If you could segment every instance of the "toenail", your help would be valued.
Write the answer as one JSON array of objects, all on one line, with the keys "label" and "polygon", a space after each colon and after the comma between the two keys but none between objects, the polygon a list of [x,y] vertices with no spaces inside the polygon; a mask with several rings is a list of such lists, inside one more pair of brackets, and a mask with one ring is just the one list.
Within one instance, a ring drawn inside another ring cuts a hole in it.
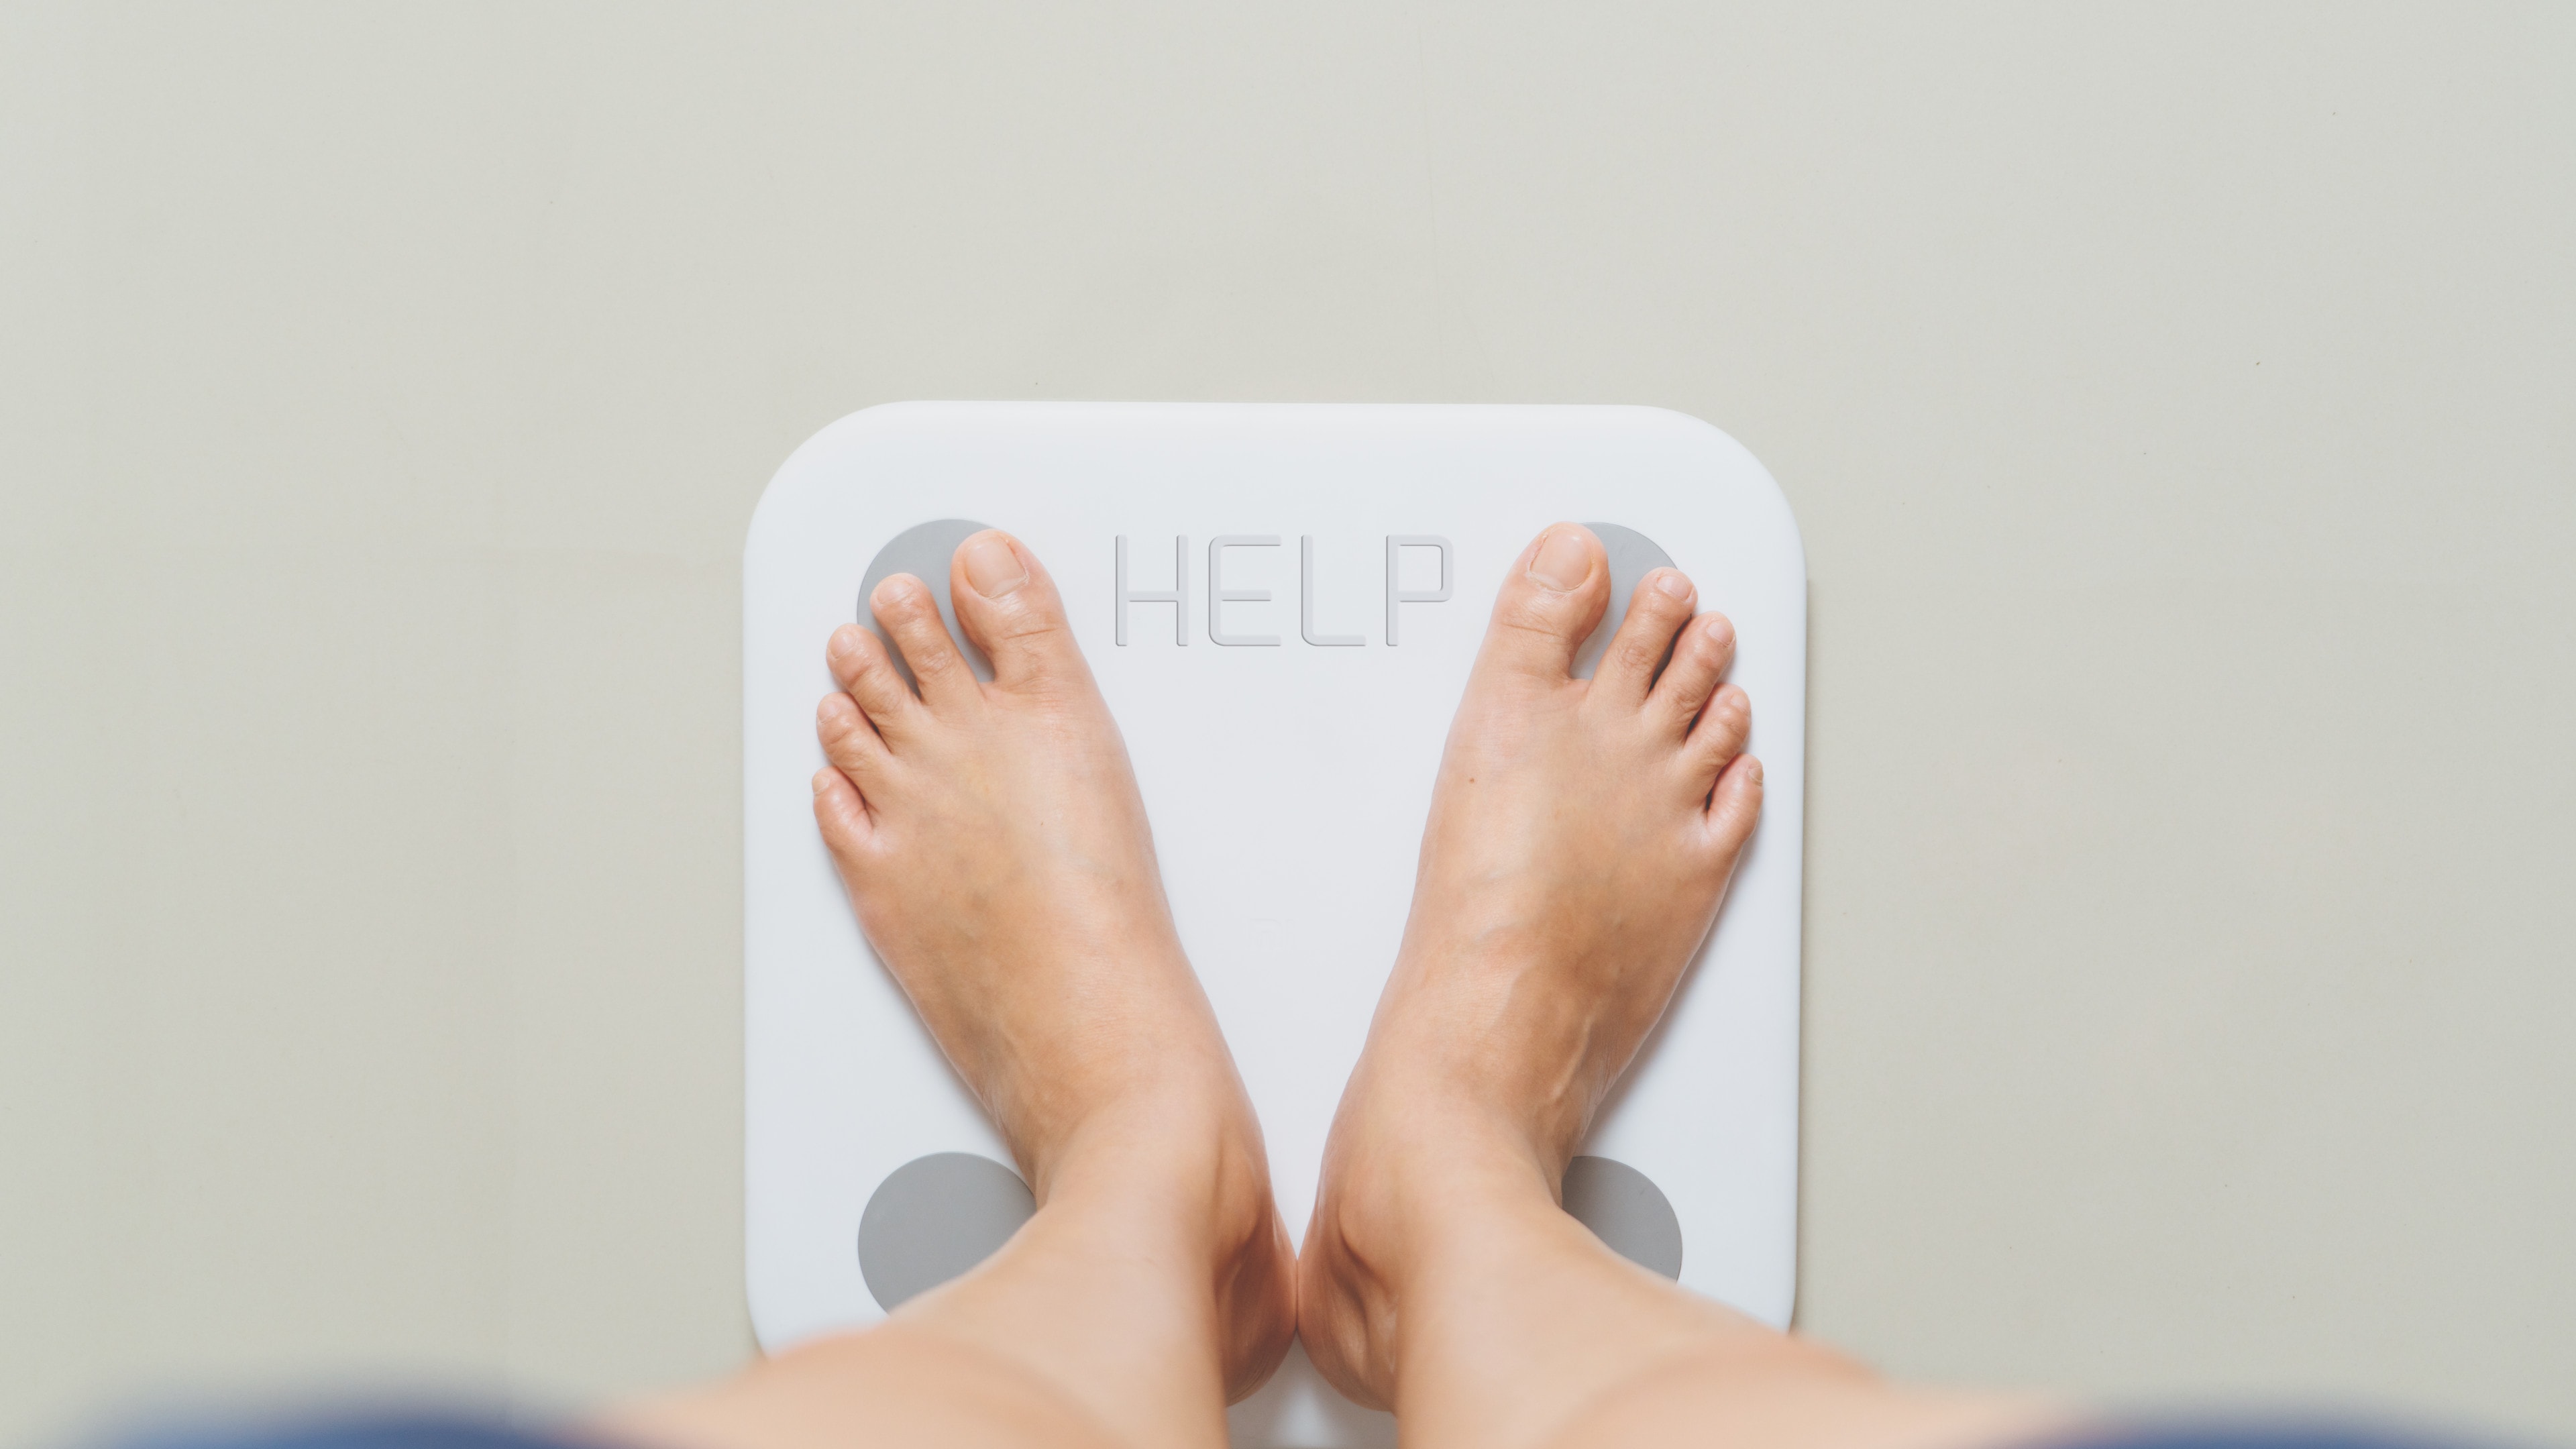
[{"label": "toenail", "polygon": [[843,624],[833,632],[828,645],[828,654],[834,658],[845,657],[857,651],[860,629],[854,624]]},{"label": "toenail", "polygon": [[827,768],[816,773],[811,782],[814,794],[819,796],[828,790],[832,775],[837,772]]},{"label": "toenail", "polygon": [[1028,575],[1025,567],[1007,541],[997,536],[988,535],[971,543],[964,552],[964,563],[969,582],[980,593],[989,598],[1005,597],[1026,582]]},{"label": "toenail", "polygon": [[1711,621],[1706,627],[1708,638],[1713,645],[1721,649],[1730,645],[1734,637],[1734,631],[1730,621],[1722,615],[1710,615]]},{"label": "toenail", "polygon": [[1553,533],[1542,543],[1529,568],[1530,576],[1544,587],[1556,592],[1569,592],[1583,583],[1590,573],[1590,556],[1580,535],[1569,530]]},{"label": "toenail", "polygon": [[1747,783],[1757,785],[1761,784],[1763,777],[1762,763],[1756,758],[1747,755],[1744,769]]},{"label": "toenail", "polygon": [[1690,598],[1693,589],[1688,579],[1677,570],[1663,570],[1658,573],[1655,586],[1664,594],[1678,600]]}]

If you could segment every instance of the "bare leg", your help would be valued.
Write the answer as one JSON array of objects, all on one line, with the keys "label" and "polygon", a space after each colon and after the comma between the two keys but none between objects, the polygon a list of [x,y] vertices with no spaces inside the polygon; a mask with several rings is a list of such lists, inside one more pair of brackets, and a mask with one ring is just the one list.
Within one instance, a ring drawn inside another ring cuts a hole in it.
[{"label": "bare leg", "polygon": [[1221,1445],[1224,1404],[1258,1386],[1283,1356],[1293,1329],[1293,1260],[1271,1196],[1259,1130],[1214,1018],[1174,933],[1124,746],[1067,627],[1052,580],[1017,541],[990,531],[960,545],[950,579],[959,620],[994,662],[995,681],[978,683],[944,631],[927,590],[908,575],[885,581],[871,601],[920,683],[916,696],[868,631],[844,625],[829,642],[829,664],[845,691],[824,698],[817,723],[831,766],[815,778],[815,814],[871,941],[1008,1141],[1040,1204],[1034,1218],[990,1262],[905,1305],[880,1327],[800,1347],[717,1387],[610,1416],[600,1433],[693,1449],[841,1449],[870,1444]]},{"label": "bare leg", "polygon": [[1760,763],[1743,752],[1751,708],[1741,689],[1719,683],[1734,644],[1728,620],[1694,611],[1692,585],[1671,569],[1643,581],[1594,681],[1573,680],[1569,662],[1606,607],[1607,564],[1589,531],[1566,523],[1535,540],[1505,585],[1443,757],[1406,937],[1331,1135],[1301,1271],[1301,1327],[1313,1360],[1346,1393],[1397,1410],[1409,1446],[1508,1449],[1546,1444],[1759,1444],[1786,1449],[1895,1449],[1991,1442],[2045,1430],[2063,1417],[2019,1401],[1899,1391],[1822,1347],[1771,1330],[1620,1259],[1558,1207],[1562,1173],[1600,1102],[1663,1010],[1708,928],[1762,803]]}]

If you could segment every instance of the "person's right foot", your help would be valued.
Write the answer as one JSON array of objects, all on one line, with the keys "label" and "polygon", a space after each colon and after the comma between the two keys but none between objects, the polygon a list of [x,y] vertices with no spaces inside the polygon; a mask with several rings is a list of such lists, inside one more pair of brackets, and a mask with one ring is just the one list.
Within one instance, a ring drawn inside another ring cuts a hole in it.
[{"label": "person's right foot", "polygon": [[1572,677],[1573,656],[1603,615],[1610,586],[1601,544],[1581,525],[1557,524],[1532,543],[1504,585],[1442,760],[1404,941],[1332,1131],[1300,1269],[1300,1326],[1312,1358],[1335,1385],[1365,1402],[1392,1403],[1395,1321],[1390,1275],[1421,1246],[1401,1241],[1428,1196],[1471,1193],[1462,1176],[1542,1184],[1551,1196],[1596,1109],[1665,1008],[1707,931],[1761,806],[1761,766],[1743,751],[1751,715],[1744,691],[1719,681],[1734,652],[1732,625],[1716,612],[1693,616],[1694,588],[1677,570],[1661,569],[1643,579],[1593,680]]}]

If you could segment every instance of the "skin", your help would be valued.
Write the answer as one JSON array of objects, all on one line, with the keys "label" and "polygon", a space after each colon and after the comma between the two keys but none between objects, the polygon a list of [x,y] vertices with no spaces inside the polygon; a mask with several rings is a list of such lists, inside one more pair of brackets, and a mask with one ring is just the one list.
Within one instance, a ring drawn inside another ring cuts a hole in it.
[{"label": "skin", "polygon": [[1774,1449],[1913,1449],[2022,1440],[2067,1426],[2063,1413],[2010,1399],[1897,1389],[1822,1346],[1775,1331],[1619,1258],[1560,1208],[1562,1174],[1599,1105],[1664,1010],[1708,930],[1761,807],[1761,764],[1745,752],[1751,702],[1722,676],[1734,653],[1734,629],[1720,613],[1695,614],[1694,586],[1669,568],[1643,578],[1592,681],[1571,678],[1572,656],[1602,618],[1611,589],[1600,543],[1580,525],[1558,524],[1532,542],[1503,588],[1443,756],[1404,942],[1330,1135],[1301,1270],[1301,1332],[1318,1369],[1353,1399],[1392,1408],[1414,1447],[1758,1443]]},{"label": "skin", "polygon": [[1283,1357],[1294,1331],[1294,1254],[1271,1197],[1265,1151],[1249,1101],[1173,927],[1128,758],[1041,564],[1013,539],[992,531],[965,540],[952,564],[951,597],[963,627],[993,663],[994,681],[978,682],[942,626],[929,591],[910,575],[884,580],[869,602],[919,682],[916,695],[871,632],[845,624],[826,645],[838,691],[821,701],[816,724],[829,765],[814,778],[814,813],[869,939],[1003,1135],[1039,1203],[1032,1221],[977,1271],[907,1302],[878,1327],[797,1347],[720,1386],[616,1414],[594,1427],[600,1436],[701,1449],[843,1449],[861,1443],[1206,1445],[1224,1442],[1224,1404],[1257,1386]]},{"label": "skin", "polygon": [[1213,1446],[1224,1443],[1223,1405],[1259,1386],[1300,1331],[1319,1369],[1355,1400],[1394,1408],[1409,1446],[1759,1442],[1788,1449],[1938,1449],[2064,1433],[2067,1416],[2020,1400],[1899,1390],[1811,1342],[1775,1332],[1620,1259],[1559,1208],[1562,1171],[1599,1105],[1663,1010],[1710,925],[1761,806],[1761,765],[1744,752],[1751,702],[1723,680],[1734,633],[1672,569],[1643,580],[1594,680],[1573,680],[1570,661],[1605,609],[1610,585],[1599,541],[1566,523],[1532,541],[1505,584],[1441,765],[1409,923],[1365,1050],[1336,1116],[1302,1264],[1294,1258],[1271,1196],[1259,1127],[1206,1000],[1175,936],[1124,747],[1036,557],[998,530],[967,539],[951,565],[953,606],[997,677],[976,681],[916,578],[887,579],[870,602],[920,684],[916,694],[870,632],[844,625],[827,645],[838,691],[821,702],[814,813],[870,940],[1002,1133],[1037,1196],[1038,1213],[993,1259],[865,1330],[798,1347],[711,1388],[635,1406],[588,1426],[599,1438],[680,1449],[839,1449],[870,1444]]}]

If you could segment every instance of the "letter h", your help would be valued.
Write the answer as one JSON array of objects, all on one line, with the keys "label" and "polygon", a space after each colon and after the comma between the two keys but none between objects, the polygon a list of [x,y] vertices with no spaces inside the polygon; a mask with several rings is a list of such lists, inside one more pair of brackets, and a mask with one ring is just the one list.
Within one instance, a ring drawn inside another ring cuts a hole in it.
[{"label": "letter h", "polygon": [[1128,644],[1129,606],[1133,603],[1171,603],[1175,608],[1175,644],[1182,646],[1188,645],[1189,623],[1187,578],[1189,549],[1187,536],[1175,538],[1175,573],[1173,589],[1165,591],[1132,591],[1129,586],[1127,536],[1120,535],[1115,538],[1115,578],[1116,588],[1115,643],[1122,648]]}]

